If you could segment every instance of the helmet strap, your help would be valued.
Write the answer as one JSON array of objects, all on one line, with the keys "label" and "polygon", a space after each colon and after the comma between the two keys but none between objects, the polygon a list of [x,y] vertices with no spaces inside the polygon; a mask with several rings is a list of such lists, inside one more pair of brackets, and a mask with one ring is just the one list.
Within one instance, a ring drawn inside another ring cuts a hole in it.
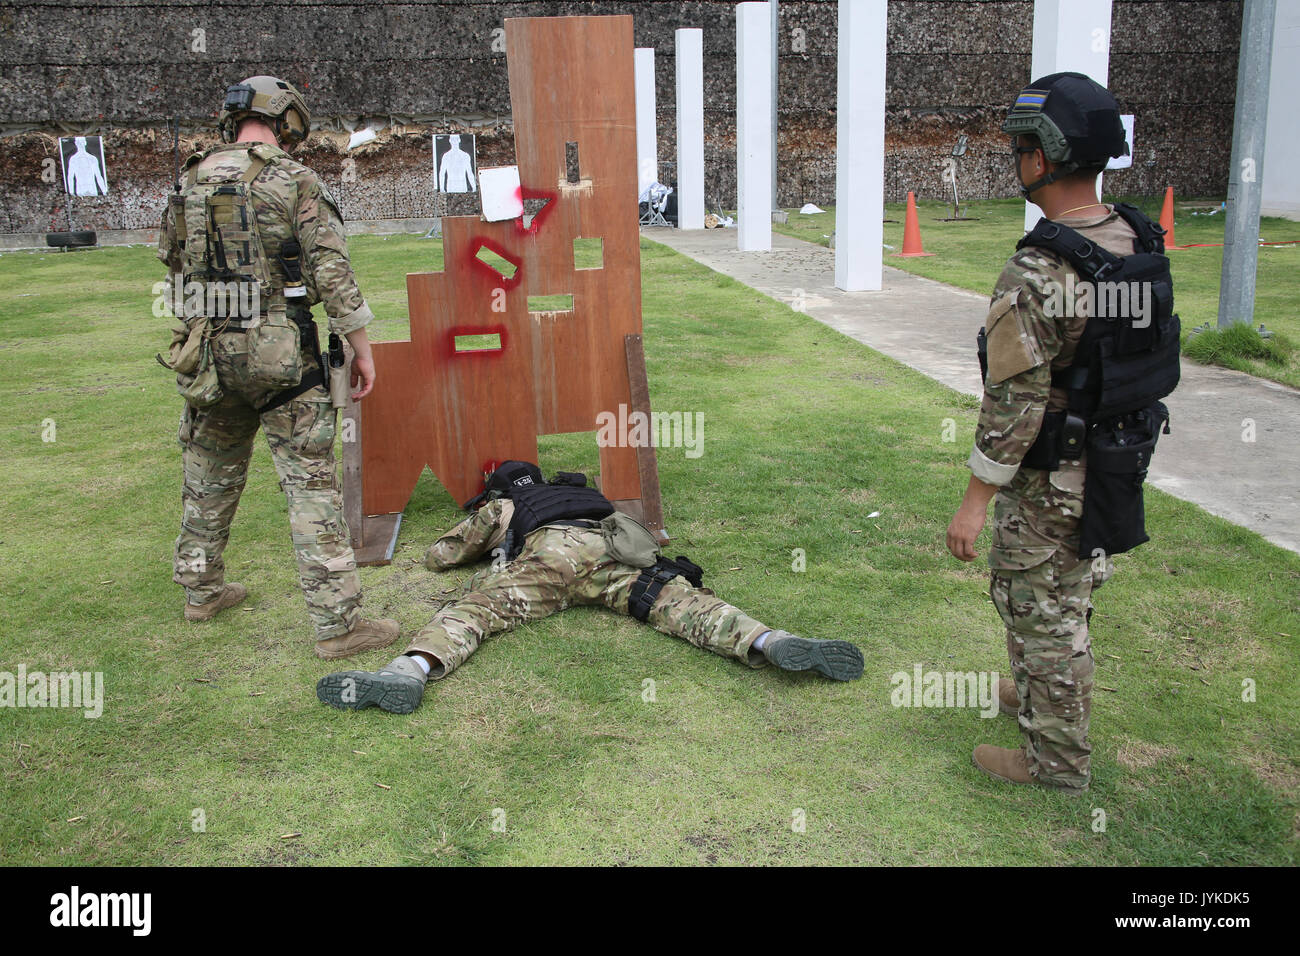
[{"label": "helmet strap", "polygon": [[1033,183],[1022,186],[1020,191],[1023,198],[1029,200],[1032,193],[1076,171],[1079,167],[1077,163],[1068,162],[1061,165],[1055,170]]}]

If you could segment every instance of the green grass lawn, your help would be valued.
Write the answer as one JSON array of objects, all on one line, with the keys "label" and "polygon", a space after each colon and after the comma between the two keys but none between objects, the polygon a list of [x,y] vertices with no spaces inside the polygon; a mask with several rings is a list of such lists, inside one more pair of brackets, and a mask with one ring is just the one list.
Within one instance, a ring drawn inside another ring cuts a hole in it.
[{"label": "green grass lawn", "polygon": [[[995,280],[1023,233],[1024,202],[1018,199],[976,201],[963,206],[963,214],[978,221],[939,222],[951,213],[951,205],[936,200],[918,201],[918,215],[925,251],[935,254],[930,258],[893,258],[891,253],[901,251],[905,203],[886,205],[888,221],[884,226],[885,264],[982,294],[990,294]],[[1216,356],[1218,363],[1300,388],[1300,312],[1295,303],[1296,277],[1300,272],[1300,245],[1259,247],[1254,323],[1274,330],[1287,357],[1276,361],[1239,355]],[[1182,320],[1185,343],[1192,328],[1207,322],[1216,327],[1223,249],[1214,246],[1169,250],[1175,286],[1176,308]],[[1205,215],[1215,204],[1207,200],[1175,205],[1175,239],[1180,246],[1224,241],[1224,214]],[[773,223],[774,231],[826,245],[834,229],[834,208],[807,216],[790,209],[788,224]],[[1266,241],[1300,240],[1300,222],[1268,217],[1261,219],[1260,236]],[[1155,221],[1159,219],[1160,201],[1129,199]]]},{"label": "green grass lawn", "polygon": [[[202,625],[185,624],[169,563],[180,514],[179,397],[152,355],[169,341],[165,321],[151,316],[151,286],[161,275],[150,249],[0,255],[0,479],[5,490],[0,506],[0,669],[103,671],[107,698],[99,720],[64,709],[0,709],[0,864],[137,864],[492,863],[1293,864],[1300,859],[1300,558],[1175,498],[1149,490],[1149,544],[1117,560],[1118,574],[1097,597],[1094,788],[1082,799],[995,783],[970,765],[976,743],[1016,744],[1014,722],[964,709],[894,709],[890,675],[911,669],[1006,672],[1003,632],[987,597],[987,570],[948,557],[943,532],[965,485],[975,403],[788,308],[652,243],[643,243],[645,338],[655,409],[705,414],[703,457],[660,449],[663,495],[674,548],[704,566],[707,586],[775,627],[856,641],[868,661],[863,679],[847,684],[738,665],[605,611],[579,608],[491,640],[411,716],[333,711],[315,700],[314,682],[339,665],[317,660],[294,569],[284,505],[264,443],[258,449],[226,556],[231,576],[250,587],[247,605]],[[412,633],[470,572],[430,573],[420,563],[426,546],[459,516],[451,499],[427,473],[408,508],[393,566],[362,570],[367,612],[394,616]],[[405,272],[437,266],[440,248],[432,239],[356,237],[351,248],[382,339],[405,336]],[[596,471],[594,434],[544,439],[543,468]],[[349,664],[377,667],[390,655],[375,651]],[[794,548],[806,551],[806,571],[792,570]]]}]

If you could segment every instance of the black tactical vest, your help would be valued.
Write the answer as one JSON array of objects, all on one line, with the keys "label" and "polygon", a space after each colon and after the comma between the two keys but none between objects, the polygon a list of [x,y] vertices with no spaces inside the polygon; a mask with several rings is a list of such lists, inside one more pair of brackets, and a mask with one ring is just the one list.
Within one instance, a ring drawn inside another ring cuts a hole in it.
[{"label": "black tactical vest", "polygon": [[584,486],[541,484],[527,484],[512,487],[506,496],[514,502],[514,513],[508,529],[504,545],[507,560],[513,560],[522,550],[526,536],[542,526],[558,522],[587,520],[598,521],[614,512],[613,504],[596,489]]},{"label": "black tactical vest", "polygon": [[1055,471],[1063,459],[1076,461],[1088,454],[1079,556],[1083,558],[1122,553],[1146,541],[1142,488],[1159,433],[1168,433],[1168,411],[1160,400],[1172,392],[1180,379],[1180,319],[1174,311],[1173,285],[1161,230],[1134,206],[1117,202],[1114,209],[1136,233],[1134,253],[1119,258],[1069,227],[1043,219],[1016,246],[1045,248],[1063,257],[1092,289],[1092,309],[1070,367],[1052,371],[1052,385],[1067,390],[1068,410],[1046,414],[1038,437],[1022,461],[1022,466]]},{"label": "black tactical vest", "polygon": [[1016,246],[1046,248],[1065,258],[1080,273],[1081,281],[1093,287],[1093,315],[1089,318],[1070,367],[1052,372],[1053,385],[1067,389],[1069,409],[1092,422],[1144,409],[1171,393],[1179,382],[1180,322],[1174,311],[1173,285],[1161,231],[1134,206],[1117,202],[1114,209],[1136,232],[1135,253],[1119,258],[1068,227],[1043,219]]}]

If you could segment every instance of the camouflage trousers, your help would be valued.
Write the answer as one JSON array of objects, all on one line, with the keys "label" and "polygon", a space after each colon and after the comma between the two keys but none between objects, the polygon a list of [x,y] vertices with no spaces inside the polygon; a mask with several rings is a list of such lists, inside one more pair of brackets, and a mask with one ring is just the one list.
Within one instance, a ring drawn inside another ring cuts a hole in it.
[{"label": "camouflage trousers", "polygon": [[[183,517],[175,548],[174,581],[184,586],[190,604],[205,603],[221,593],[225,576],[223,554],[246,478],[256,432],[262,426],[287,501],[291,534],[300,583],[318,640],[349,632],[359,615],[360,586],[336,477],[333,447],[336,433],[336,414],[324,389],[318,388],[261,415],[255,410],[276,394],[249,386],[247,335],[242,333],[224,333],[213,338],[214,359],[224,395],[220,402],[202,409],[185,405],[178,438],[183,449]],[[307,369],[314,367],[314,359],[304,359]]]},{"label": "camouflage trousers", "polygon": [[[522,622],[538,620],[574,605],[602,605],[621,614],[628,614],[628,595],[641,570],[617,561],[608,555],[601,531],[551,525],[529,535],[520,554],[507,564],[498,551],[494,563],[473,575],[466,583],[461,596],[440,611],[413,639],[407,652],[420,651],[433,657],[437,663],[429,676],[440,679],[459,667],[488,636],[513,629]],[[655,629],[756,668],[767,664],[761,652],[750,652],[751,643],[768,627],[715,597],[710,590],[691,586],[678,576],[665,584],[646,619]],[[443,569],[484,556],[497,528],[500,502],[490,502],[431,546],[428,566]]]},{"label": "camouflage trousers", "polygon": [[995,498],[990,595],[1006,627],[1007,648],[1020,702],[1018,719],[1031,772],[1042,782],[1057,786],[1082,787],[1090,781],[1090,744],[1088,738],[1094,666],[1087,623],[1092,609],[1091,594],[1114,572],[1110,558],[1104,555],[1081,560],[1077,555],[1083,499],[1084,467],[1075,464],[1052,472],[1023,468]]}]

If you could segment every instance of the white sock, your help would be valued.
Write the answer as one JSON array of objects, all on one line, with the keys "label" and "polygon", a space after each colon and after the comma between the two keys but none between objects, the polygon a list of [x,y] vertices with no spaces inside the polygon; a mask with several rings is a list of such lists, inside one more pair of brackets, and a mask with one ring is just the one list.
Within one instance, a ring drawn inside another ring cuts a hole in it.
[{"label": "white sock", "polygon": [[426,676],[430,673],[431,667],[426,658],[421,654],[412,654],[408,655],[420,666]]},{"label": "white sock", "polygon": [[755,650],[762,652],[767,638],[771,634],[771,630],[766,630],[754,640],[751,646]]}]

